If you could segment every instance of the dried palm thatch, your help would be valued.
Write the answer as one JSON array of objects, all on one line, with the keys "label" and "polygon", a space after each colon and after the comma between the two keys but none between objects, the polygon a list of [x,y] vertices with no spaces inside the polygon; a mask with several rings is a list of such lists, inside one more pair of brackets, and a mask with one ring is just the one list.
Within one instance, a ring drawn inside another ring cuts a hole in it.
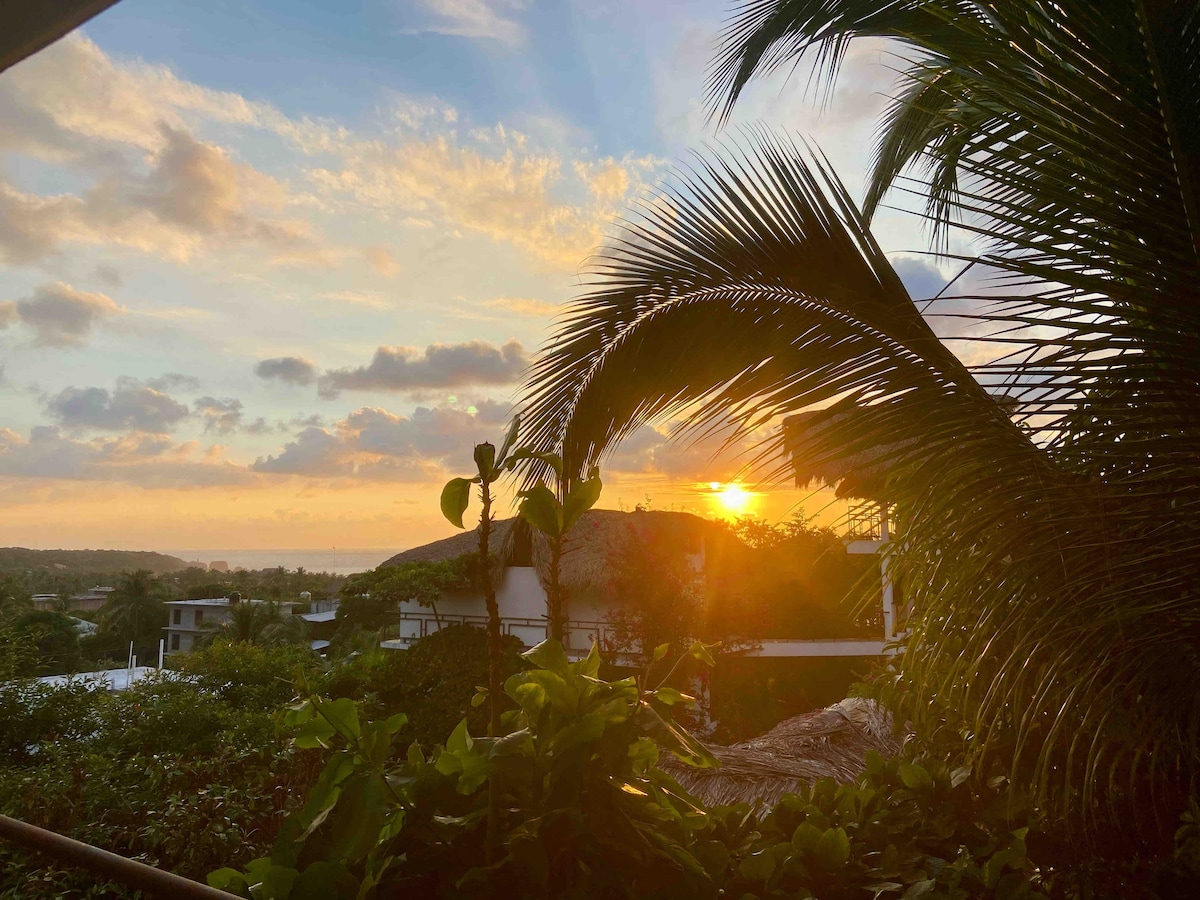
[{"label": "dried palm thatch", "polygon": [[[838,497],[881,501],[885,498],[888,473],[898,465],[897,459],[906,456],[922,457],[914,439],[883,443],[863,439],[864,430],[861,420],[869,414],[857,407],[839,405],[831,408],[805,412],[785,418],[782,423],[784,448],[791,461],[792,470],[798,487],[820,484],[835,487]],[[843,434],[838,440],[831,440],[834,436]],[[830,451],[835,446],[843,449]]]},{"label": "dried palm thatch", "polygon": [[891,715],[886,709],[869,699],[847,698],[834,705],[785,720],[764,735],[726,747],[713,746],[709,748],[722,764],[719,768],[695,769],[670,758],[662,764],[684,787],[707,805],[724,805],[743,802],[773,805],[786,793],[795,792],[801,785],[825,778],[852,783],[864,771],[867,752],[873,749],[885,757],[895,756],[902,749],[902,739],[894,735]]}]

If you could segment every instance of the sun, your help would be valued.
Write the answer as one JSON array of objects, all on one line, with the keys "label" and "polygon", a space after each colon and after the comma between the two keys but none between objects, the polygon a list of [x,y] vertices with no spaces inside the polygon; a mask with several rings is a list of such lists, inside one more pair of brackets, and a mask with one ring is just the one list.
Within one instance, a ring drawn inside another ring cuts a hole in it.
[{"label": "sun", "polygon": [[710,482],[709,487],[713,494],[713,499],[719,503],[726,511],[736,514],[740,514],[746,511],[754,499],[754,494],[746,489],[740,484],[735,482],[726,484],[722,484],[718,482]]}]

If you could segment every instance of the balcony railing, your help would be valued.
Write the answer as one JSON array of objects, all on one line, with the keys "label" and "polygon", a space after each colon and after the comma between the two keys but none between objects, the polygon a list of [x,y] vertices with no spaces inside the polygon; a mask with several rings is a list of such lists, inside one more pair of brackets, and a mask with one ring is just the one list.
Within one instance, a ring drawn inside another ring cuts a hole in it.
[{"label": "balcony railing", "polygon": [[0,837],[39,853],[49,856],[62,863],[91,871],[106,879],[147,892],[150,896],[183,900],[230,900],[231,894],[59,834],[0,814]]},{"label": "balcony railing", "polygon": [[[396,636],[392,640],[406,646],[445,627],[458,624],[486,628],[488,620],[486,615],[442,614],[436,616],[431,612],[415,612],[403,611],[394,621],[389,631]],[[612,623],[596,620],[569,620],[566,624],[567,646],[573,650],[588,650],[594,641],[608,647],[614,637]],[[505,617],[500,620],[503,634],[515,636],[527,646],[533,646],[547,638],[547,623],[544,617]]]}]

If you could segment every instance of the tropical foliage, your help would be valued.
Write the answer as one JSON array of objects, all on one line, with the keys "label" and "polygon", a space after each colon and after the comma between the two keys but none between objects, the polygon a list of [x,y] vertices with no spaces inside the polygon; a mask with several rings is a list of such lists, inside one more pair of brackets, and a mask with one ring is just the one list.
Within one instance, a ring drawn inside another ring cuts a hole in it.
[{"label": "tropical foliage", "polygon": [[226,617],[211,630],[203,635],[202,643],[211,643],[221,640],[232,642],[246,642],[270,646],[304,643],[306,639],[306,623],[298,617],[287,613],[274,601],[250,601],[230,603]]},{"label": "tropical foliage", "polygon": [[102,616],[106,632],[125,644],[132,642],[139,646],[157,643],[167,622],[166,599],[166,588],[149,569],[139,569],[123,573],[105,604]]},{"label": "tropical foliage", "polygon": [[[958,749],[1012,774],[1079,824],[1105,817],[1128,829],[1155,802],[1177,813],[1200,768],[1200,655],[1196,628],[1200,538],[1200,357],[1195,350],[1200,333],[1200,6],[1194,2],[1047,0],[748,0],[726,30],[709,86],[714,112],[724,117],[756,74],[802,62],[832,80],[851,40],[889,37],[904,64],[897,96],[882,123],[864,215],[820,154],[758,128],[701,156],[643,208],[601,255],[593,279],[531,371],[526,416],[530,445],[586,466],[643,423],[683,415],[691,433],[731,422],[742,434],[801,410],[828,410],[792,433],[789,448],[801,475],[841,471],[855,484],[855,462],[873,454],[886,474],[874,490],[899,509],[905,539],[891,550],[915,611],[905,641],[902,679],[918,729],[947,727],[970,736]],[[972,253],[954,255],[966,275],[939,298],[911,297],[870,231],[867,216],[896,184],[924,193],[935,234],[972,236]],[[790,469],[776,439],[761,456],[780,474]],[[946,333],[977,342],[956,355]]]},{"label": "tropical foliage", "polygon": [[[317,754],[289,747],[286,731],[277,737],[274,712],[295,695],[291,680],[299,662],[311,671],[316,657],[301,658],[295,648],[265,649],[244,644],[188,655],[188,680],[160,678],[119,693],[96,690],[76,680],[56,687],[21,681],[0,684],[0,812],[201,881],[209,870],[236,860],[246,862],[269,849],[286,815],[297,806],[323,762]],[[0,898],[135,897],[139,893],[0,841]]]}]

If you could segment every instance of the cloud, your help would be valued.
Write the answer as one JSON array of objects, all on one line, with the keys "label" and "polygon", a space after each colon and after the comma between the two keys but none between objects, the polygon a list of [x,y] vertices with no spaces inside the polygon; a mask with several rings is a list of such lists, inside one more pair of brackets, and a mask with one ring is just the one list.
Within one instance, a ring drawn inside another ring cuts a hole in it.
[{"label": "cloud", "polygon": [[576,162],[573,167],[577,175],[596,199],[606,202],[619,202],[627,196],[630,186],[630,176],[626,167],[610,157],[594,163]]},{"label": "cloud", "polygon": [[273,379],[300,386],[306,386],[312,383],[316,377],[316,368],[312,362],[302,357],[280,357],[262,360],[256,364],[254,371],[261,378],[269,380]]},{"label": "cloud", "polygon": [[435,388],[455,388],[470,385],[499,385],[512,383],[520,377],[529,361],[523,347],[516,339],[499,346],[483,341],[476,340],[458,344],[432,344],[422,352],[416,348],[386,346],[378,348],[369,366],[351,369],[329,370],[320,379],[321,396],[334,397],[342,390],[364,390],[409,391]]},{"label": "cloud", "polygon": [[363,255],[371,269],[377,274],[386,277],[393,277],[401,271],[400,265],[385,247],[376,246],[366,248],[362,251]]},{"label": "cloud", "polygon": [[205,423],[205,432],[215,431],[220,434],[227,434],[233,431],[240,425],[243,414],[243,405],[240,400],[232,398],[219,399],[209,396],[205,396],[193,402],[195,411]]},{"label": "cloud", "polygon": [[60,424],[71,429],[84,428],[111,431],[131,431],[165,433],[189,414],[188,408],[161,391],[129,379],[120,379],[112,392],[100,387],[75,388],[70,386],[46,401],[46,411]]},{"label": "cloud", "polygon": [[340,168],[313,168],[307,173],[318,193],[329,206],[372,210],[387,220],[420,218],[457,229],[465,229],[516,246],[547,267],[574,272],[583,258],[603,240],[605,227],[622,210],[628,193],[639,186],[645,173],[661,163],[649,157],[606,162],[598,168],[566,166],[560,154],[532,149],[527,136],[502,126],[472,131],[465,142],[459,142],[455,132],[421,130],[420,136],[398,141],[367,140],[347,141],[340,150]]},{"label": "cloud", "polygon": [[21,152],[74,171],[72,182],[88,184],[77,192],[46,196],[26,193],[0,180],[0,260],[19,265],[39,261],[69,243],[122,246],[183,262],[204,249],[242,250],[249,244],[265,252],[265,261],[281,264],[330,265],[342,257],[306,220],[283,215],[285,208],[301,202],[282,183],[236,159],[227,150],[194,137],[192,122],[221,122],[236,126],[269,128],[285,138],[307,146],[322,128],[291,121],[269,106],[252,103],[235,94],[209,90],[179,79],[167,69],[136,62],[116,64],[89,40],[77,34],[67,37],[12,71],[0,84],[0,148]]},{"label": "cloud", "polygon": [[328,292],[321,295],[323,299],[328,299],[379,310],[384,310],[392,308],[394,304],[382,295],[377,293],[348,290]]},{"label": "cloud", "polygon": [[376,408],[361,408],[329,428],[311,426],[303,429],[275,455],[259,459],[250,467],[257,472],[331,478],[389,481],[424,481],[441,475],[449,457],[462,455],[477,442],[495,438],[502,430],[509,414],[508,405],[489,401],[480,401],[477,405],[465,408],[417,408],[411,416],[401,416]]},{"label": "cloud", "polygon": [[420,0],[420,5],[435,16],[435,20],[421,28],[412,30],[416,32],[429,32],[476,39],[489,39],[515,46],[524,42],[526,38],[526,29],[511,17],[515,13],[523,12],[528,6],[528,0]]},{"label": "cloud", "polygon": [[192,444],[175,444],[165,435],[132,434],[84,441],[63,435],[59,429],[51,426],[39,426],[32,429],[28,440],[9,428],[0,428],[0,476],[15,477],[119,482],[150,488],[178,488],[182,487],[244,484],[255,478],[247,469],[226,462],[200,463],[185,459]]},{"label": "cloud", "polygon": [[106,295],[81,291],[61,282],[38,287],[32,295],[16,302],[0,303],[0,330],[19,321],[34,331],[36,344],[43,346],[84,346],[95,324],[106,318],[123,313],[123,309]]},{"label": "cloud", "polygon": [[892,266],[904,284],[910,295],[917,302],[931,299],[945,288],[947,280],[936,266],[924,259],[902,255],[891,258]]},{"label": "cloud", "polygon": [[197,392],[200,387],[200,381],[196,377],[174,372],[168,372],[156,378],[147,379],[142,383],[155,390],[165,392],[175,390],[185,392]]}]

